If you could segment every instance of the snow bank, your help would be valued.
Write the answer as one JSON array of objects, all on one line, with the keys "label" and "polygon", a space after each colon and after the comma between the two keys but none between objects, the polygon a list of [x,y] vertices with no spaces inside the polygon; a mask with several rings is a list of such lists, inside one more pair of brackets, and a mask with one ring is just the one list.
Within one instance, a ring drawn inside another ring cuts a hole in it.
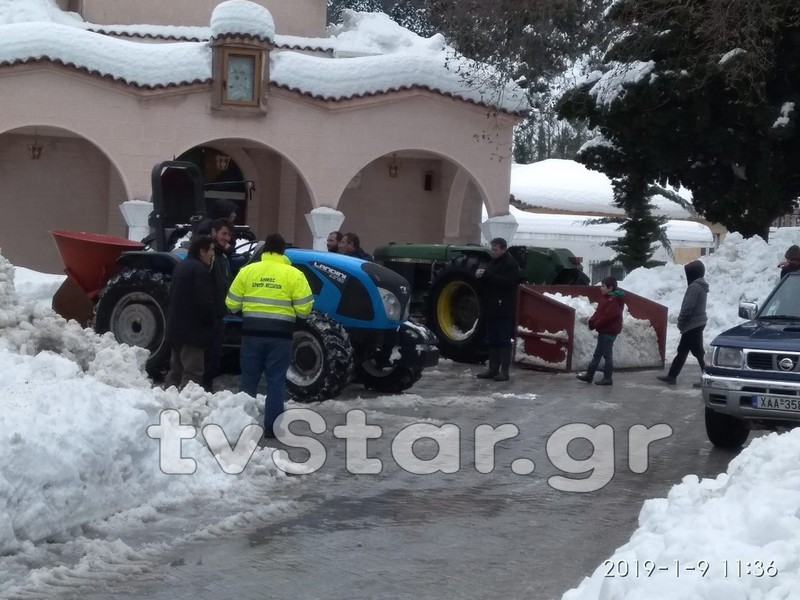
[{"label": "snow bank", "polygon": [[[709,319],[705,332],[706,346],[716,335],[744,321],[738,317],[738,303],[746,299],[762,304],[779,280],[780,272],[776,265],[783,259],[786,248],[800,240],[800,231],[795,228],[781,228],[772,233],[768,244],[759,237],[744,239],[737,233],[730,233],[715,253],[701,259],[706,268],[705,279],[709,285],[707,312]],[[629,273],[620,285],[625,289],[653,300],[668,307],[669,321],[667,344],[667,360],[674,356],[679,339],[676,323],[686,286],[685,272],[682,265],[667,264],[661,267],[648,269],[640,268]]]},{"label": "snow bank", "polygon": [[0,255],[0,465],[0,554],[12,551],[26,541],[57,540],[79,533],[81,526],[133,508],[135,517],[152,521],[161,512],[179,504],[206,499],[232,504],[282,475],[270,458],[271,452],[257,449],[242,476],[226,475],[203,443],[201,436],[183,441],[183,455],[196,459],[197,471],[192,475],[166,475],[160,470],[159,441],[146,435],[149,426],[158,424],[162,410],[173,409],[180,413],[182,424],[191,424],[199,428],[208,423],[218,424],[235,443],[244,425],[260,422],[257,403],[247,395],[222,392],[211,395],[192,384],[182,391],[153,388],[144,371],[146,350],[118,344],[109,333],[101,336],[55,314],[44,302],[19,301],[14,285],[14,267]]},{"label": "snow bank", "polygon": [[[795,598],[800,581],[800,468],[796,459],[800,454],[800,429],[780,435],[773,434],[753,440],[741,454],[731,461],[727,472],[714,479],[701,479],[689,474],[663,498],[646,501],[639,516],[639,526],[630,539],[576,588],[564,594],[562,600],[673,600],[684,598],[711,600],[758,600]],[[628,576],[619,576],[617,564],[629,569]]]},{"label": "snow bank", "polygon": [[[638,319],[632,316],[626,306],[623,312],[623,328],[614,345],[614,368],[637,368],[661,366],[661,362],[656,331],[648,320]],[[585,296],[576,297],[559,294],[545,293],[546,296],[576,310],[572,344],[573,348],[572,361],[572,369],[576,371],[585,369],[592,357],[597,343],[597,333],[588,329],[588,321],[597,307],[597,303],[593,303]],[[535,366],[558,369],[566,369],[566,350],[562,361],[554,364],[546,362],[539,357],[527,355],[524,350],[524,338],[517,338],[517,361]],[[567,340],[567,331],[556,332],[537,332],[544,337]]]}]

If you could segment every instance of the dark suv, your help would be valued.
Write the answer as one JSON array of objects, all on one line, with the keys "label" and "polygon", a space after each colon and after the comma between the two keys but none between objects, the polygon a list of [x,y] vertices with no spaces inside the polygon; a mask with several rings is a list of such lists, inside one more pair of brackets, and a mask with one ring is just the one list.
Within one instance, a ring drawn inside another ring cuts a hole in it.
[{"label": "dark suv", "polygon": [[755,303],[744,302],[739,305],[739,316],[750,320],[720,334],[712,342],[706,371],[703,375],[703,397],[705,405],[705,421],[708,438],[715,446],[731,448],[742,447],[753,429],[779,430],[800,425],[800,272],[787,275],[781,280],[760,309]]}]

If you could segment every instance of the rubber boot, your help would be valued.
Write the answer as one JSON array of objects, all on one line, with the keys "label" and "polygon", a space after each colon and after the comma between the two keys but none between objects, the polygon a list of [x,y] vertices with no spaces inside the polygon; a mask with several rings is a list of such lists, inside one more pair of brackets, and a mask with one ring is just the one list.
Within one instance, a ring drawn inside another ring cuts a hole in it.
[{"label": "rubber boot", "polygon": [[494,380],[500,382],[509,380],[509,372],[513,349],[512,347],[500,348],[500,369],[498,374],[494,378]]},{"label": "rubber boot", "polygon": [[503,349],[494,347],[489,347],[489,353],[488,368],[486,371],[479,373],[476,377],[480,379],[493,379],[498,375],[500,363],[500,356],[499,352]]}]

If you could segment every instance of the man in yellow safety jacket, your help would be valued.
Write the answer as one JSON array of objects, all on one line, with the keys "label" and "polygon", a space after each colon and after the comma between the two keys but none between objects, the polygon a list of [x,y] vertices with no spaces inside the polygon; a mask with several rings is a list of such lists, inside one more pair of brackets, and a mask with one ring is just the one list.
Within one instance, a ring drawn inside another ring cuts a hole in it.
[{"label": "man in yellow safety jacket", "polygon": [[265,404],[264,437],[276,437],[272,427],[284,408],[285,379],[291,362],[292,338],[297,318],[305,318],[312,310],[313,298],[308,281],[301,271],[291,265],[284,253],[287,244],[280,234],[271,234],[266,239],[261,260],[243,267],[234,279],[226,299],[226,305],[233,312],[241,311],[243,318],[240,356],[241,374],[240,389],[254,398],[262,373],[266,375],[267,392]]}]

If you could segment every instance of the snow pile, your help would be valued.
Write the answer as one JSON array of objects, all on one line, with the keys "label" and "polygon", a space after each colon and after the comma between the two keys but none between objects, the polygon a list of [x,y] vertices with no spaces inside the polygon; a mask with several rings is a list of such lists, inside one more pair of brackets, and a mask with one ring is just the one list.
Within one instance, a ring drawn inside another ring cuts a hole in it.
[{"label": "snow pile", "polygon": [[426,39],[400,26],[384,13],[369,13],[344,10],[342,23],[328,29],[336,41],[335,56],[342,60],[330,60],[293,52],[272,53],[270,77],[276,84],[313,95],[331,99],[372,94],[415,87],[428,88],[476,102],[498,106],[511,112],[528,109],[528,104],[523,91],[514,83],[506,80],[490,67],[465,58],[446,45],[442,36],[438,34]]},{"label": "snow pile", "polygon": [[[745,300],[753,301],[761,305],[779,280],[780,270],[775,266],[782,260],[786,249],[800,239],[800,232],[794,228],[781,228],[772,233],[768,245],[759,236],[744,240],[739,233],[730,233],[715,253],[701,259],[706,268],[705,279],[710,288],[707,301],[707,312],[709,319],[704,336],[707,346],[716,335],[744,321],[738,315],[738,303]],[[668,307],[670,325],[668,329],[667,361],[674,355],[679,339],[676,323],[687,284],[683,265],[668,264],[661,267],[649,269],[640,268],[629,273],[620,285],[625,289],[653,300]]]},{"label": "snow pile", "polygon": [[[656,331],[649,320],[638,319],[632,316],[626,306],[623,312],[623,328],[614,345],[614,368],[635,368],[661,366],[661,362]],[[545,293],[544,295],[575,310],[575,319],[572,343],[572,369],[576,371],[585,369],[592,357],[597,343],[597,333],[588,329],[588,321],[597,308],[597,303],[593,303],[585,296],[571,296],[559,294]],[[566,347],[563,360],[558,363],[547,362],[540,357],[525,354],[524,338],[518,337],[516,342],[517,352],[517,360],[522,363],[543,367],[561,369],[566,368]],[[568,336],[566,331],[554,332],[536,332],[542,337],[565,342]]]},{"label": "snow pile", "polygon": [[99,336],[89,329],[84,329],[76,321],[67,321],[53,312],[47,304],[39,302],[18,302],[14,284],[14,266],[0,254],[0,349],[16,354],[35,356],[42,352],[53,353],[75,364],[79,370],[112,387],[149,389],[150,385],[143,370],[148,354],[147,350],[118,344],[110,333]]},{"label": "snow pile", "polygon": [[[776,266],[783,258],[786,248],[800,241],[800,231],[796,228],[779,228],[772,233],[768,244],[759,237],[744,239],[737,233],[728,234],[723,243],[714,254],[702,258],[706,270],[705,279],[710,287],[707,302],[708,323],[704,333],[704,340],[707,348],[714,337],[744,321],[738,317],[738,304],[742,301],[752,301],[761,305],[779,281],[780,271]],[[668,366],[676,352],[680,336],[677,326],[677,320],[687,285],[684,266],[670,263],[660,267],[635,269],[620,284],[621,288],[666,306],[668,310],[668,321],[665,359]],[[638,321],[630,316],[626,308],[622,333],[617,339],[614,349],[615,368],[655,366],[659,364],[656,333],[647,321]],[[546,294],[558,301],[576,309],[573,348],[572,370],[583,369],[592,356],[596,342],[596,334],[588,330],[587,324],[596,306],[585,297],[574,297]],[[566,355],[561,363],[553,364],[525,354],[523,340],[517,339],[518,361],[532,365],[564,369],[566,363]]]},{"label": "snow pile", "polygon": [[275,36],[275,27],[273,18],[269,10],[255,3],[244,0],[228,0],[216,6],[212,13],[210,24],[212,38],[218,38],[227,35],[251,35],[261,39],[273,41]]},{"label": "snow pile", "polygon": [[374,55],[389,54],[401,52],[425,55],[444,51],[446,47],[445,40],[442,34],[436,34],[429,38],[424,38],[394,22],[387,14],[378,12],[357,12],[346,8],[342,13],[341,23],[328,27],[328,34],[336,40],[339,51],[349,54]]},{"label": "snow pile", "polygon": [[181,422],[199,427],[212,423],[220,426],[234,445],[245,425],[260,422],[257,403],[247,395],[222,392],[210,395],[194,384],[183,390],[152,388],[143,371],[147,351],[117,344],[109,333],[101,337],[53,313],[44,302],[19,302],[14,286],[14,267],[0,255],[0,465],[0,553],[12,551],[25,542],[79,535],[81,525],[123,511],[147,505],[154,515],[184,502],[242,500],[248,489],[263,490],[278,472],[268,452],[248,446],[255,453],[242,476],[226,475],[203,442],[203,434],[183,442],[183,455],[194,458],[198,469],[192,476],[167,475],[161,471],[158,440],[148,436],[148,427],[159,424],[162,411],[172,408],[181,415]]},{"label": "snow pile", "polygon": [[[797,459],[800,454],[800,429],[780,435],[773,434],[753,440],[745,451],[731,461],[727,472],[714,479],[699,480],[695,475],[686,476],[682,483],[672,488],[666,498],[646,501],[639,517],[639,526],[629,541],[575,589],[563,594],[563,600],[671,600],[690,598],[713,600],[734,599],[786,599],[795,597],[800,584],[800,472]],[[616,571],[618,565],[629,570],[626,577]]]},{"label": "snow pile", "polygon": [[80,27],[86,26],[78,14],[62,11],[57,5],[55,0],[38,0],[34,1],[28,0],[1,0],[0,5],[0,24],[32,22],[49,22]]},{"label": "snow pile", "polygon": [[66,275],[52,275],[39,273],[22,267],[16,266],[13,273],[14,287],[18,299],[22,302],[42,302],[49,306],[53,296],[65,279]]},{"label": "snow pile", "polygon": [[[648,320],[639,319],[632,317],[627,306],[623,310],[623,328],[614,345],[614,368],[626,368],[660,366],[661,362],[656,331]],[[588,321],[597,308],[597,303],[591,303],[587,297],[577,297],[547,293],[546,296],[575,309],[575,320],[572,363],[573,370],[583,370],[592,357],[597,343],[597,332],[588,329]]]}]

